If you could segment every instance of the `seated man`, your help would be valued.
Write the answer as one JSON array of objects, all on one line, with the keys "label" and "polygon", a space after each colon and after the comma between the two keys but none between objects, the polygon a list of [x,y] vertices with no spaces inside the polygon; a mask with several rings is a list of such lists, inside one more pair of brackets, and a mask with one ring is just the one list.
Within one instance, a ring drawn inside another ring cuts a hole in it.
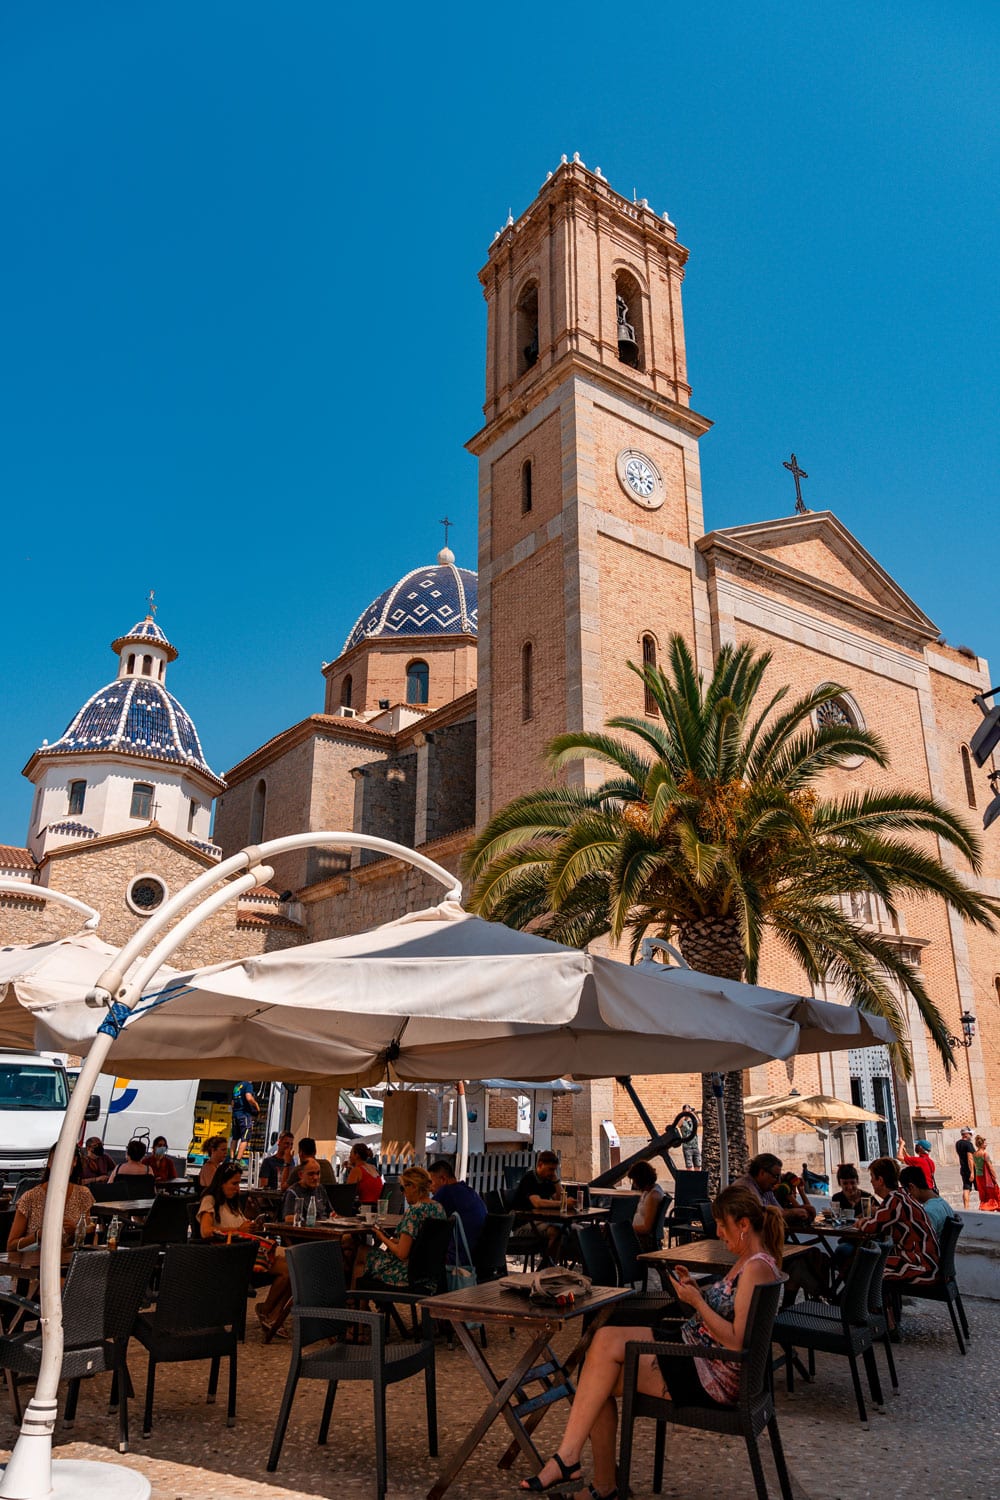
[{"label": "seated man", "polygon": [[291,1169],[294,1163],[294,1135],[289,1131],[279,1135],[273,1153],[264,1157],[261,1163],[259,1177],[259,1187],[274,1191],[279,1188],[282,1175],[286,1169]]},{"label": "seated man", "polygon": [[923,1208],[916,1200],[900,1190],[897,1162],[884,1156],[872,1162],[869,1167],[873,1192],[881,1200],[879,1208],[869,1217],[856,1220],[857,1227],[870,1236],[892,1239],[892,1247],[886,1265],[885,1282],[901,1286],[908,1282],[929,1282],[935,1280],[939,1273],[937,1242],[932,1225]]},{"label": "seated man", "polygon": [[304,1137],[298,1141],[298,1166],[285,1166],[279,1185],[287,1189],[297,1186],[303,1163],[308,1159],[318,1161],[321,1174],[321,1183],[326,1186],[332,1185],[337,1181],[332,1164],[328,1159],[317,1157],[317,1143],[314,1138]]},{"label": "seated man", "polygon": [[[474,1251],[482,1232],[487,1215],[486,1205],[481,1196],[465,1182],[457,1180],[450,1162],[445,1159],[438,1159],[429,1168],[432,1181],[432,1196],[444,1209],[447,1215],[456,1214],[461,1221],[470,1253]],[[449,1248],[448,1255],[449,1264],[456,1260],[454,1242]]]},{"label": "seated man", "polygon": [[925,1175],[918,1166],[906,1166],[899,1172],[900,1187],[922,1207],[925,1214],[930,1221],[939,1244],[944,1220],[954,1216],[954,1211],[945,1199],[927,1187]]},{"label": "seated man", "polygon": [[781,1211],[787,1226],[792,1229],[808,1227],[816,1218],[816,1211],[806,1196],[800,1179],[795,1179],[796,1186],[783,1206],[774,1192],[782,1178],[782,1160],[770,1153],[761,1153],[750,1161],[745,1175],[734,1180],[733,1184],[752,1190],[763,1205],[776,1207]]},{"label": "seated man", "polygon": [[[542,1151],[536,1159],[535,1169],[527,1172],[518,1185],[511,1204],[511,1211],[522,1216],[530,1215],[533,1209],[544,1212],[558,1207],[561,1195],[558,1158],[553,1151]],[[557,1260],[562,1238],[562,1230],[560,1225],[535,1221],[526,1223],[515,1229],[510,1241],[514,1254],[518,1253],[517,1241],[525,1242],[540,1238],[545,1248],[543,1263],[547,1264]]]},{"label": "seated man", "polygon": [[293,1223],[297,1213],[301,1214],[304,1223],[308,1215],[311,1202],[315,1204],[315,1215],[317,1220],[328,1219],[330,1215],[330,1205],[324,1189],[321,1185],[321,1173],[319,1163],[314,1159],[306,1159],[300,1164],[298,1181],[295,1187],[286,1191],[282,1212],[283,1219],[287,1222]]}]

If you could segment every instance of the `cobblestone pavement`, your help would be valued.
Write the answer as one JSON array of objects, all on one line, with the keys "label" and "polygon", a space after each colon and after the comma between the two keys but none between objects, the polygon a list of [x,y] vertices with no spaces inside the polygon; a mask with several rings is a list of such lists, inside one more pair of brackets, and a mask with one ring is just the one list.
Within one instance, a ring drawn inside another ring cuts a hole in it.
[{"label": "cobblestone pavement", "polygon": [[[858,1422],[846,1362],[819,1356],[816,1383],[778,1394],[779,1423],[799,1500],[999,1500],[1000,1302],[968,1301],[973,1334],[969,1355],[960,1357],[945,1308],[925,1304],[906,1309],[906,1338],[896,1351],[901,1387],[899,1396],[886,1395],[885,1413],[871,1413],[867,1431]],[[133,1345],[132,1453],[122,1458],[105,1446],[114,1443],[115,1427],[105,1408],[108,1376],[83,1384],[75,1431],[61,1433],[56,1456],[123,1462],[144,1471],[152,1484],[154,1500],[334,1500],[366,1500],[375,1493],[370,1386],[346,1384],[338,1393],[328,1448],[315,1444],[324,1388],[307,1381],[300,1386],[277,1475],[267,1476],[264,1465],[290,1352],[286,1342],[264,1346],[253,1327],[240,1355],[238,1425],[227,1430],[224,1404],[204,1405],[207,1366],[161,1366],[157,1376],[157,1404],[151,1438],[139,1435],[144,1378],[143,1350]],[[669,1434],[664,1495],[675,1500],[753,1500],[753,1488],[742,1442],[679,1431]],[[416,1500],[427,1493],[438,1471],[426,1451],[420,1378],[392,1387],[388,1395],[390,1500]],[[449,1455],[484,1406],[487,1394],[462,1351],[439,1346],[438,1363],[441,1453]],[[456,1500],[514,1495],[523,1466],[508,1474],[495,1468],[507,1430],[498,1424],[448,1494]],[[633,1479],[634,1495],[650,1495],[652,1424],[641,1422]],[[541,1428],[541,1448],[548,1454],[562,1426],[558,1406]],[[0,1447],[9,1447],[17,1431],[5,1400],[0,1421]],[[508,1354],[506,1334],[491,1338],[491,1359],[503,1369]],[[771,1495],[779,1493],[767,1459]]]}]

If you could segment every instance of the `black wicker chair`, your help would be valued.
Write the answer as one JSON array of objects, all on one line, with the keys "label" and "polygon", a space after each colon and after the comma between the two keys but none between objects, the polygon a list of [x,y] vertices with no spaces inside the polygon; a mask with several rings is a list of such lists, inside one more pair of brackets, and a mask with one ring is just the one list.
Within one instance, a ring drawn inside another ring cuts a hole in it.
[{"label": "black wicker chair", "polygon": [[[886,1262],[891,1247],[888,1241],[878,1241],[875,1246],[881,1254],[873,1272],[868,1294],[867,1308],[873,1339],[882,1343],[893,1390],[898,1392],[898,1380],[884,1304],[883,1281]],[[840,1305],[806,1299],[795,1304],[795,1311],[820,1317],[839,1325],[841,1320]],[[814,1370],[814,1354],[810,1351],[810,1376]]]},{"label": "black wicker chair", "polygon": [[686,1169],[673,1172],[674,1190],[673,1206],[665,1221],[668,1234],[668,1244],[672,1244],[675,1238],[686,1243],[694,1232],[691,1227],[695,1223],[700,1224],[696,1204],[707,1200],[708,1190],[708,1171],[701,1169]]},{"label": "black wicker chair", "polygon": [[631,1224],[638,1206],[640,1194],[638,1193],[611,1198],[607,1223],[626,1223]]},{"label": "black wicker chair", "polygon": [[783,1350],[788,1391],[793,1390],[795,1363],[792,1350],[798,1348],[810,1351],[810,1378],[814,1369],[813,1357],[817,1351],[848,1358],[860,1421],[867,1424],[867,1413],[857,1365],[858,1355],[863,1357],[872,1400],[880,1408],[883,1400],[880,1380],[874,1354],[874,1326],[868,1310],[871,1284],[884,1253],[881,1247],[866,1245],[858,1248],[850,1265],[839,1307],[828,1310],[837,1314],[836,1318],[805,1311],[806,1304],[794,1304],[781,1312],[775,1321],[773,1339]]},{"label": "black wicker chair", "polygon": [[[158,1261],[158,1252],[153,1246],[131,1249],[82,1251],[71,1258],[63,1290],[64,1351],[60,1379],[70,1382],[63,1415],[67,1426],[73,1425],[81,1380],[105,1371],[114,1372],[111,1406],[117,1401],[119,1421],[119,1452],[128,1451],[128,1396],[130,1387],[126,1363],[127,1347],[146,1288]],[[31,1320],[32,1326],[0,1339],[0,1365],[6,1372],[18,1422],[22,1419],[18,1383],[36,1381],[40,1369],[42,1349],[39,1306],[28,1299],[0,1292],[0,1302],[16,1307]]]},{"label": "black wicker chair", "polygon": [[618,1270],[618,1285],[635,1287],[639,1284],[645,1290],[648,1280],[649,1266],[639,1262],[638,1257],[641,1252],[640,1242],[631,1222],[618,1222],[613,1220],[606,1226],[611,1252]]},{"label": "black wicker chair", "polygon": [[164,1258],[156,1309],[138,1316],[133,1334],[147,1351],[148,1359],[143,1436],[151,1432],[156,1368],[158,1364],[211,1360],[206,1404],[215,1402],[222,1357],[229,1359],[227,1425],[235,1425],[237,1386],[237,1345],[244,1325],[248,1284],[258,1247],[251,1241],[206,1247],[170,1244]]},{"label": "black wicker chair", "polygon": [[[618,1493],[626,1497],[630,1492],[634,1420],[639,1417],[650,1417],[658,1423],[654,1462],[653,1492],[661,1493],[666,1425],[671,1424],[745,1438],[758,1500],[768,1500],[768,1491],[758,1446],[759,1435],[767,1428],[783,1500],[794,1500],[776,1419],[770,1369],[772,1330],[784,1283],[775,1282],[755,1287],[748,1315],[743,1348],[735,1352],[723,1347],[649,1341],[628,1343],[625,1354],[618,1481]],[[734,1407],[677,1405],[668,1399],[647,1395],[637,1389],[638,1362],[641,1355],[662,1353],[685,1358],[703,1356],[740,1364],[740,1383],[737,1401]]]},{"label": "black wicker chair", "polygon": [[[456,1216],[452,1215],[443,1219],[427,1218],[418,1228],[407,1262],[407,1287],[388,1288],[384,1285],[369,1286],[363,1276],[357,1287],[358,1295],[368,1299],[379,1307],[386,1322],[386,1334],[390,1319],[404,1338],[417,1337],[419,1303],[433,1293],[444,1293],[447,1289],[447,1254],[454,1233]],[[411,1308],[411,1324],[408,1330],[398,1312],[399,1305]]]},{"label": "black wicker chair", "polygon": [[[327,1386],[317,1442],[323,1445],[327,1440],[337,1388],[341,1381],[370,1381],[373,1388],[377,1500],[384,1500],[387,1484],[386,1387],[413,1375],[424,1372],[429,1455],[437,1456],[437,1419],[433,1324],[422,1309],[417,1338],[389,1345],[383,1315],[346,1307],[347,1291],[340,1248],[335,1242],[317,1241],[290,1248],[286,1253],[293,1298],[293,1339],[290,1364],[267,1465],[268,1473],[276,1470],[299,1379],[322,1380]],[[343,1336],[352,1328],[359,1338],[363,1329],[370,1332],[370,1344],[326,1341]]]},{"label": "black wicker chair", "polygon": [[330,1185],[324,1189],[329,1203],[332,1216],[337,1217],[350,1217],[355,1214],[358,1204],[358,1184],[339,1183]]},{"label": "black wicker chair", "polygon": [[891,1300],[899,1323],[900,1297],[946,1303],[960,1351],[965,1356],[966,1352],[965,1342],[970,1340],[970,1329],[956,1278],[955,1253],[958,1240],[963,1228],[963,1221],[953,1214],[944,1220],[939,1239],[939,1254],[940,1274],[934,1281],[925,1283],[897,1282],[886,1286],[887,1300]]},{"label": "black wicker chair", "polygon": [[[579,1252],[585,1275],[597,1286],[616,1286],[625,1284],[608,1239],[600,1226],[583,1224],[577,1230]],[[652,1326],[670,1315],[677,1308],[677,1300],[669,1293],[649,1293],[631,1297],[613,1310],[606,1320],[615,1326]]]}]

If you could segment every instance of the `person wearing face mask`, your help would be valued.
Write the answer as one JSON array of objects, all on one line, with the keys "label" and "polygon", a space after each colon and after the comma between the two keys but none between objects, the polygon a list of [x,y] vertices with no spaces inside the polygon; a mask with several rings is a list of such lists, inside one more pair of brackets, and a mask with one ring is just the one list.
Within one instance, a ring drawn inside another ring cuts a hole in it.
[{"label": "person wearing face mask", "polygon": [[150,1168],[156,1183],[168,1183],[174,1181],[178,1175],[175,1163],[168,1154],[168,1144],[166,1138],[161,1135],[154,1139],[152,1150],[144,1159],[144,1164]]}]

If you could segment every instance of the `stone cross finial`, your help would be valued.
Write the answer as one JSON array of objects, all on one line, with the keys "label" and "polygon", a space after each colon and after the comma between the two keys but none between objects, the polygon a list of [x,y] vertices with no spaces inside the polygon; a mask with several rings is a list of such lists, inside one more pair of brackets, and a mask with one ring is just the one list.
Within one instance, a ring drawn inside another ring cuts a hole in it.
[{"label": "stone cross finial", "polygon": [[803,502],[800,480],[808,478],[808,474],[798,466],[797,456],[793,452],[790,456],[790,461],[784,461],[783,466],[791,472],[795,483],[796,498],[795,511],[800,514],[807,514],[807,508]]}]

